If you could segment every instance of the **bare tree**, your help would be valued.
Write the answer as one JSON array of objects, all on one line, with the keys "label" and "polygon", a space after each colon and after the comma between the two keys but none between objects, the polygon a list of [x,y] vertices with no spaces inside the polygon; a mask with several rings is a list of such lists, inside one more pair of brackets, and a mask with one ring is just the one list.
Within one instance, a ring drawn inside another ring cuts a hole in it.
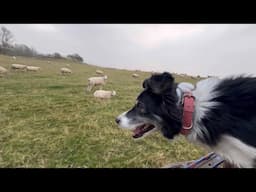
[{"label": "bare tree", "polygon": [[53,55],[53,57],[57,59],[61,59],[62,57],[60,53],[55,52]]},{"label": "bare tree", "polygon": [[7,28],[3,26],[3,28],[2,26],[0,32],[1,46],[4,48],[10,47],[10,43],[11,43],[13,39],[13,35],[10,30],[7,29]]},{"label": "bare tree", "polygon": [[79,55],[75,53],[75,54],[68,55],[67,58],[69,58],[74,61],[83,62],[83,58]]},{"label": "bare tree", "polygon": [[16,55],[26,56],[33,57],[37,55],[37,53],[35,49],[33,48],[29,48],[27,45],[23,44],[15,44],[15,46],[12,50],[12,53]]}]

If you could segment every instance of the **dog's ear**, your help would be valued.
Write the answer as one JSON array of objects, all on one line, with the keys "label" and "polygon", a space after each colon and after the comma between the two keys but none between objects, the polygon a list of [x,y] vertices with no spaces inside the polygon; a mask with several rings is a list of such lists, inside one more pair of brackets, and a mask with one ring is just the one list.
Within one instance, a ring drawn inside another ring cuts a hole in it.
[{"label": "dog's ear", "polygon": [[143,82],[143,85],[142,85],[144,89],[148,89],[149,87],[149,79],[145,79]]},{"label": "dog's ear", "polygon": [[161,74],[156,74],[151,76],[150,78],[146,79],[143,83],[143,88],[151,90],[153,93],[157,94],[161,94],[168,90],[172,89],[174,84],[174,80],[173,76],[169,73],[167,72],[165,72]]}]

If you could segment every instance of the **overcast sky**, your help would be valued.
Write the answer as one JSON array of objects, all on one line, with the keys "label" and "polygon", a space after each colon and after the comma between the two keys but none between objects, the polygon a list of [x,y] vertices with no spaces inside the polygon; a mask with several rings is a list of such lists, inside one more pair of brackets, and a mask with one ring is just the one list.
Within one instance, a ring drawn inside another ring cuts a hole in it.
[{"label": "overcast sky", "polygon": [[31,46],[41,53],[51,53],[58,52],[64,55],[73,53],[77,53],[83,57],[85,62],[99,66],[126,69],[136,69],[148,71],[166,71],[196,75],[215,75],[219,76],[244,73],[256,74],[256,24],[5,24],[0,26],[6,26],[14,34],[16,43],[22,43]]}]

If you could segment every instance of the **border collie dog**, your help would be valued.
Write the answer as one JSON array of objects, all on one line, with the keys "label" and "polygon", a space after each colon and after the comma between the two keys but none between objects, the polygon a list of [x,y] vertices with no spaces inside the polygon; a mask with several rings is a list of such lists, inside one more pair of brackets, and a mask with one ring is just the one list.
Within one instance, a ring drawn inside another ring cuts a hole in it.
[{"label": "border collie dog", "polygon": [[226,161],[240,168],[256,168],[256,78],[244,76],[235,76],[221,79],[217,78],[209,78],[198,82],[195,86],[187,82],[176,83],[173,76],[169,73],[165,72],[160,74],[156,74],[143,81],[143,90],[137,98],[136,103],[130,110],[121,114],[116,118],[116,122],[121,128],[133,131],[133,138],[140,138],[158,130],[168,139],[172,139],[177,135],[181,133],[183,126],[184,107],[183,102],[184,93],[190,92],[194,98],[192,118],[191,122],[192,126],[188,133],[184,134],[189,141],[199,144],[216,153],[223,157]]}]

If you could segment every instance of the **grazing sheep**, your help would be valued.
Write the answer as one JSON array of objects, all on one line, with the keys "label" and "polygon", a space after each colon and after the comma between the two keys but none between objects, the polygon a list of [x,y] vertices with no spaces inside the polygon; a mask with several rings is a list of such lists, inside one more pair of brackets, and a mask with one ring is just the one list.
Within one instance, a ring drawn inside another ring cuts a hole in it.
[{"label": "grazing sheep", "polygon": [[40,70],[40,67],[32,66],[27,66],[26,69],[27,67],[27,71],[34,71],[35,72]]},{"label": "grazing sheep", "polygon": [[102,75],[104,72],[100,70],[96,70],[96,74],[98,74]]},{"label": "grazing sheep", "polygon": [[14,56],[11,57],[13,58],[11,59],[16,60],[16,57]]},{"label": "grazing sheep", "polygon": [[11,69],[18,70],[26,71],[27,67],[27,65],[19,64],[12,64],[11,67]]},{"label": "grazing sheep", "polygon": [[47,61],[47,63],[52,63],[49,61]]},{"label": "grazing sheep", "polygon": [[0,76],[1,76],[7,73],[7,69],[3,67],[0,66]]},{"label": "grazing sheep", "polygon": [[98,77],[92,77],[88,78],[88,85],[87,90],[90,91],[91,91],[91,90],[94,86],[101,85],[105,85],[106,81],[108,77],[105,75],[106,76]]},{"label": "grazing sheep", "polygon": [[138,78],[139,76],[139,75],[135,73],[131,75],[133,76],[131,77]]},{"label": "grazing sheep", "polygon": [[94,95],[94,97],[102,99],[110,99],[111,97],[116,95],[116,92],[114,91],[98,90],[96,90],[93,95]]},{"label": "grazing sheep", "polygon": [[72,70],[68,68],[64,68],[66,67],[59,69],[61,70],[61,74],[64,75],[65,74],[69,74],[70,73],[71,75],[72,71]]},{"label": "grazing sheep", "polygon": [[189,75],[185,73],[181,73],[180,76],[183,77],[187,77],[185,78],[189,77]]}]

